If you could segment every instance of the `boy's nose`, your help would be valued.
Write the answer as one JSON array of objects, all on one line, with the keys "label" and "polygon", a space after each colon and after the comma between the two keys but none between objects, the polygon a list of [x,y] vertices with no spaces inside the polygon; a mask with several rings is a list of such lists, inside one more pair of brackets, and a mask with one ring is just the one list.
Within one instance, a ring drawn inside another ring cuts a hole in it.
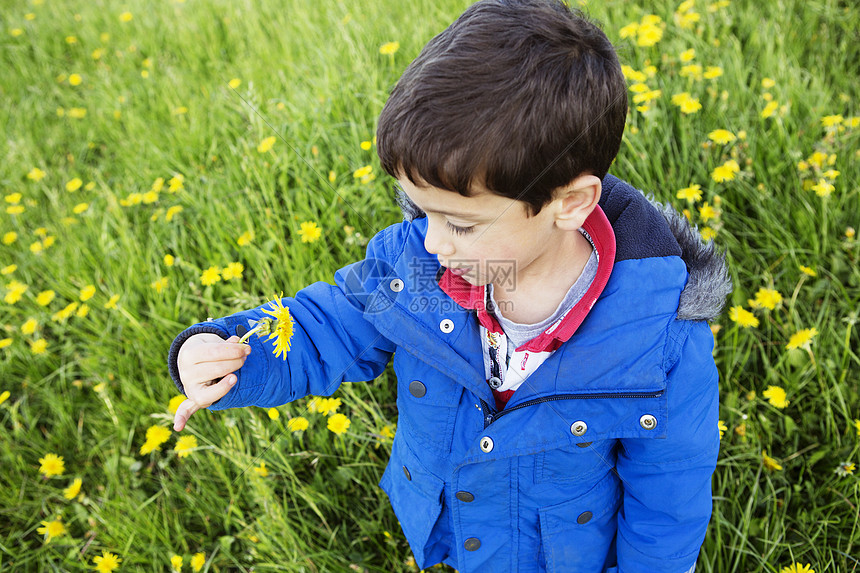
[{"label": "boy's nose", "polygon": [[427,231],[424,242],[424,246],[428,253],[449,257],[454,254],[454,249],[453,245],[445,235],[443,230],[436,228],[436,225],[430,224]]}]

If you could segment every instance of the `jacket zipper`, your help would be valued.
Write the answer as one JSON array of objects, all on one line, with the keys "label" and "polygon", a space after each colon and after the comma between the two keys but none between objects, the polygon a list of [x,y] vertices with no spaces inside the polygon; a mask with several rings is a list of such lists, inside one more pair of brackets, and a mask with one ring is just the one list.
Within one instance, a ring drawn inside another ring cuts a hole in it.
[{"label": "jacket zipper", "polygon": [[528,400],[511,408],[507,408],[501,411],[493,411],[485,401],[481,399],[484,414],[484,428],[486,428],[492,423],[504,415],[519,409],[542,403],[564,400],[579,399],[595,399],[618,398],[636,399],[641,398],[656,398],[662,396],[663,390],[655,392],[621,393],[601,393],[557,395]]}]

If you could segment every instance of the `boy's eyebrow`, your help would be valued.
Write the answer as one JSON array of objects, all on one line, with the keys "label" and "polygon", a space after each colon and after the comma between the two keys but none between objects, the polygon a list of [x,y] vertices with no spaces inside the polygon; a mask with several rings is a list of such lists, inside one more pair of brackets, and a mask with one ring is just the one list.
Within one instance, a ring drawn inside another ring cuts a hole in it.
[{"label": "boy's eyebrow", "polygon": [[405,198],[410,203],[417,208],[426,213],[430,213],[462,218],[475,218],[479,215],[467,213],[460,213],[442,210],[426,209],[419,207],[406,193],[399,184],[395,184],[395,190]]}]

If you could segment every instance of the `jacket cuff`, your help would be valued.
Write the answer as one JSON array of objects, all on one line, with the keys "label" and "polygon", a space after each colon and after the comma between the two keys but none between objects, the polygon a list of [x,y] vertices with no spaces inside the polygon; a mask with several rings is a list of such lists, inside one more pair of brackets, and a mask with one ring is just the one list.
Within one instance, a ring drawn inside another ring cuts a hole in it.
[{"label": "jacket cuff", "polygon": [[215,334],[221,337],[225,340],[229,338],[229,333],[223,328],[213,323],[202,323],[188,328],[177,336],[172,343],[169,350],[167,363],[169,373],[178,390],[185,396],[184,387],[179,375],[177,363],[178,354],[183,343],[192,336],[202,333],[208,333]]}]

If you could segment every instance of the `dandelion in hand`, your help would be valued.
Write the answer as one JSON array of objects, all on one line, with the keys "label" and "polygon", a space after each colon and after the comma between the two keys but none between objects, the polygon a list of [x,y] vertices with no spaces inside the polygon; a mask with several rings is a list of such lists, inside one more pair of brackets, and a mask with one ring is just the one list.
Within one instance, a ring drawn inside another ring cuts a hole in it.
[{"label": "dandelion in hand", "polygon": [[286,354],[290,349],[290,340],[293,334],[293,321],[288,308],[284,306],[280,298],[277,298],[269,302],[271,309],[262,308],[263,312],[274,318],[264,317],[257,321],[256,326],[244,335],[239,342],[244,344],[254,333],[261,337],[268,335],[268,340],[275,339],[274,345],[275,347],[274,351],[275,356],[280,356],[286,361]]}]

